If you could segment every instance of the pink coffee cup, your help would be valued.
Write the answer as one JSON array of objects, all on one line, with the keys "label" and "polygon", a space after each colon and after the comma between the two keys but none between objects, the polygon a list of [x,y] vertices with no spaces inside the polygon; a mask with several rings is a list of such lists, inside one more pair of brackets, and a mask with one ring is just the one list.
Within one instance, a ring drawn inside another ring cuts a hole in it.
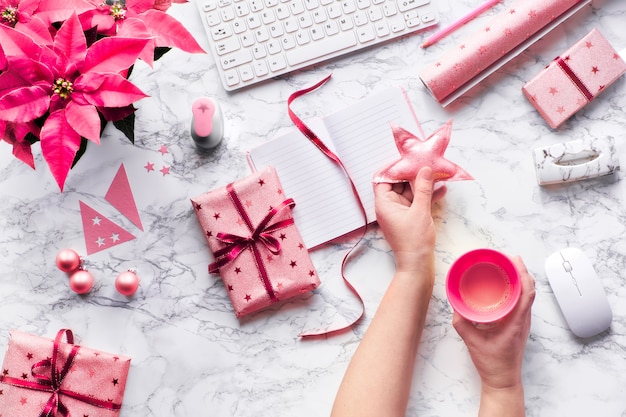
[{"label": "pink coffee cup", "polygon": [[509,258],[500,252],[490,249],[478,249],[466,253],[455,261],[448,272],[446,283],[446,289],[448,300],[455,311],[462,316],[475,323],[492,323],[506,316],[516,306],[521,294],[521,282],[515,266]]}]

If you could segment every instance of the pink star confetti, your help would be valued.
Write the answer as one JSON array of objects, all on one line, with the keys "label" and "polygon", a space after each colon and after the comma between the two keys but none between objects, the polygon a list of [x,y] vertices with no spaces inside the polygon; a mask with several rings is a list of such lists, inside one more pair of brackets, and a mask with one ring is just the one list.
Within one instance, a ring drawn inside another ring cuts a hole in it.
[{"label": "pink star confetti", "polygon": [[444,158],[444,153],[449,143],[452,127],[452,121],[449,121],[425,140],[420,139],[410,132],[396,125],[392,125],[393,135],[401,158],[375,173],[373,181],[377,183],[395,183],[413,181],[421,167],[430,166],[433,171],[433,177],[435,181],[454,180],[469,180],[474,178],[459,166]]}]

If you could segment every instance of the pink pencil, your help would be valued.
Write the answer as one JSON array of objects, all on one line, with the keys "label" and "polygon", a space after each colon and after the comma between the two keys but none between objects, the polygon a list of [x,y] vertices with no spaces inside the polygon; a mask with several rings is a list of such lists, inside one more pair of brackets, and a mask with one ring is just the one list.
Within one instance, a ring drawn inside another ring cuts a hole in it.
[{"label": "pink pencil", "polygon": [[448,26],[435,33],[426,39],[424,43],[422,44],[422,48],[425,48],[435,43],[452,32],[476,17],[485,11],[501,1],[502,0],[487,0],[477,8],[471,11]]}]

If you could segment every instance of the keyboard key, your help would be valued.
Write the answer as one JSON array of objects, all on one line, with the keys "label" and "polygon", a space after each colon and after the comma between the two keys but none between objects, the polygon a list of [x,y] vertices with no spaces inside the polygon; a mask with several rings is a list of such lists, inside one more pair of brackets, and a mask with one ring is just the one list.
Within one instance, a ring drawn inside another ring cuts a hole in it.
[{"label": "keyboard key", "polygon": [[379,37],[384,37],[390,34],[389,26],[388,25],[386,21],[378,21],[380,22],[376,22],[375,27],[376,36]]},{"label": "keyboard key", "polygon": [[241,78],[243,82],[249,81],[253,79],[255,75],[254,74],[252,68],[249,64],[246,64],[239,67],[239,71]]},{"label": "keyboard key", "polygon": [[233,35],[233,32],[229,24],[222,24],[213,28],[212,27],[211,34],[214,41],[218,41],[225,38]]},{"label": "keyboard key", "polygon": [[225,55],[220,58],[221,64],[223,69],[227,70],[248,63],[252,61],[252,57],[251,53],[247,50],[243,49],[230,54]]},{"label": "keyboard key", "polygon": [[206,13],[205,18],[209,26],[214,26],[220,23],[221,23],[221,19],[219,13],[215,11],[215,12]]},{"label": "keyboard key", "polygon": [[276,72],[286,68],[287,64],[282,54],[278,54],[271,57],[268,61],[270,70],[273,72]]},{"label": "keyboard key", "polygon": [[308,61],[320,56],[331,54],[350,47],[356,45],[357,41],[353,32],[343,32],[335,36],[325,38],[315,43],[311,43],[307,45],[297,48],[286,53],[287,60],[291,66],[297,65]]},{"label": "keyboard key", "polygon": [[357,32],[357,34],[359,42],[364,43],[369,42],[375,39],[376,37],[375,32],[372,26],[370,25],[367,25],[360,27]]},{"label": "keyboard key", "polygon": [[429,0],[398,0],[398,6],[400,11],[402,12],[422,6],[429,3],[431,1]]},{"label": "keyboard key", "polygon": [[254,70],[257,77],[262,77],[268,74],[269,72],[266,62],[263,60],[258,60],[253,63]]},{"label": "keyboard key", "polygon": [[218,55],[222,55],[227,54],[236,50],[240,48],[240,45],[238,39],[234,37],[230,37],[220,41],[216,43],[216,50]]},{"label": "keyboard key", "polygon": [[239,84],[240,80],[238,74],[236,70],[229,70],[224,73],[224,75],[225,81],[227,86],[231,86],[231,87],[236,85]]}]

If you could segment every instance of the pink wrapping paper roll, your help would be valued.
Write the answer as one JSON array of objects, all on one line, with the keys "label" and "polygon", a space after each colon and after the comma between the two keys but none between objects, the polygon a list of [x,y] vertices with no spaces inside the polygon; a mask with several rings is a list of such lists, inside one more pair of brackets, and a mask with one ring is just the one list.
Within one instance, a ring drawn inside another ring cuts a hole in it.
[{"label": "pink wrapping paper roll", "polygon": [[517,48],[554,23],[571,10],[590,1],[582,0],[517,0],[474,33],[468,40],[448,51],[442,58],[423,70],[419,75],[423,82],[435,98],[444,105],[448,104],[455,92],[469,84],[496,63],[501,60]]}]

